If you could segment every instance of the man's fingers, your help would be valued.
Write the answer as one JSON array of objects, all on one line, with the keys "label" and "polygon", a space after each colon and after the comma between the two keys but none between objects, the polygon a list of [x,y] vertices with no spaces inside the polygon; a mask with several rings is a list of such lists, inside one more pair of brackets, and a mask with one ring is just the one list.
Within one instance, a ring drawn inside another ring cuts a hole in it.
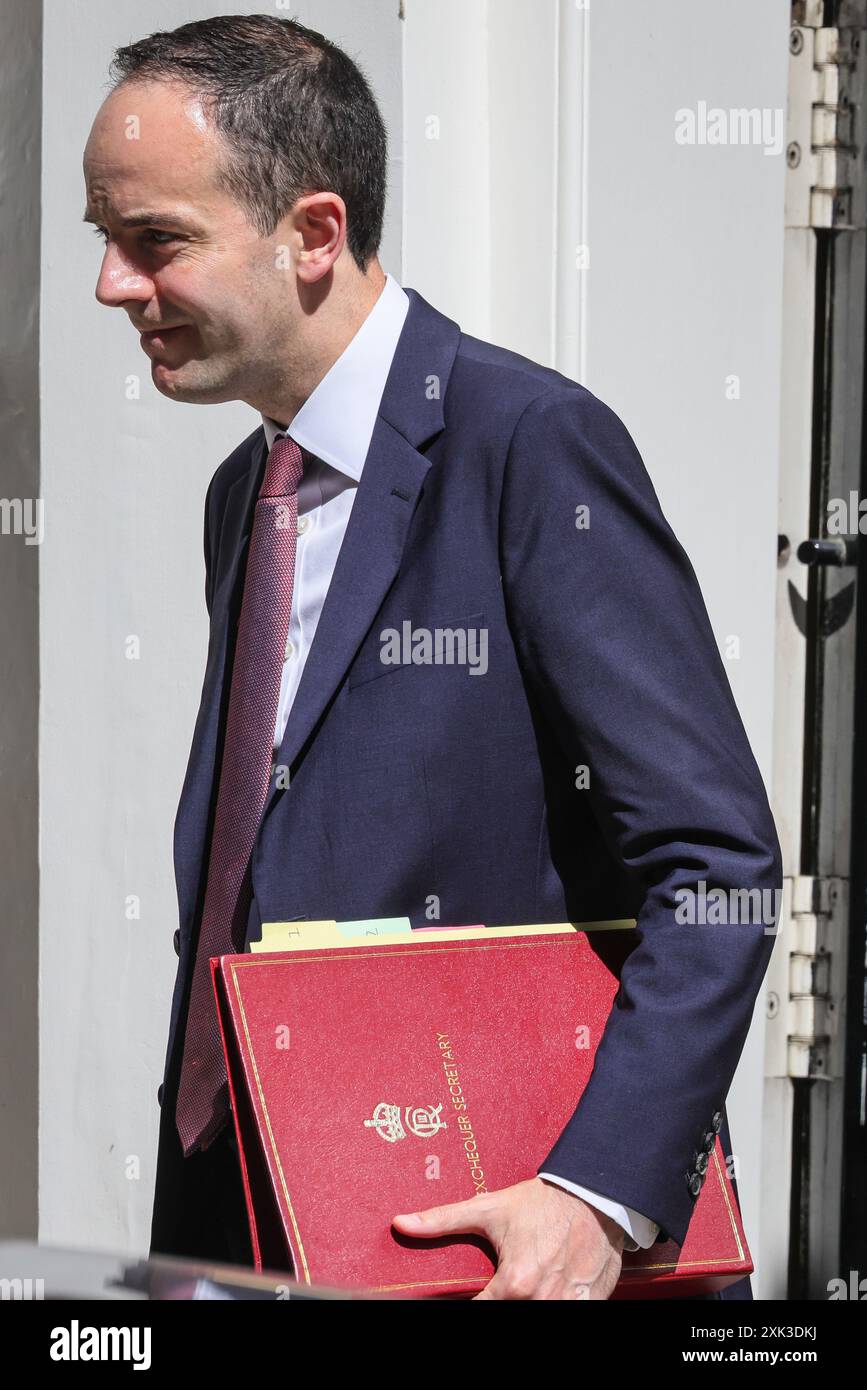
[{"label": "man's fingers", "polygon": [[513,1279],[506,1267],[500,1266],[484,1288],[470,1301],[483,1300],[493,1300],[500,1301],[505,1300],[528,1299],[532,1298],[532,1291],[535,1287],[535,1281],[531,1282]]},{"label": "man's fingers", "polygon": [[419,1212],[396,1215],[391,1223],[404,1234],[423,1237],[460,1233],[477,1234],[494,1241],[495,1209],[484,1198],[480,1197],[426,1209]]},{"label": "man's fingers", "polygon": [[511,1266],[501,1265],[484,1288],[470,1301],[483,1300],[592,1300],[594,1290],[593,1281],[565,1281],[559,1273],[555,1276],[547,1275],[541,1269],[522,1273]]},{"label": "man's fingers", "polygon": [[492,1285],[496,1285],[496,1275],[489,1282],[477,1295],[473,1296],[472,1301],[497,1300],[501,1296],[497,1293],[496,1288],[492,1289]]}]

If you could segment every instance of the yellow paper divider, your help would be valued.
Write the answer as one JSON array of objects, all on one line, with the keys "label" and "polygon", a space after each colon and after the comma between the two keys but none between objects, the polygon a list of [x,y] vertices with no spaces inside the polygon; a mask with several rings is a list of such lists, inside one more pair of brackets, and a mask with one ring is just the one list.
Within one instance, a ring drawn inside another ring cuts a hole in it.
[{"label": "yellow paper divider", "polygon": [[[309,943],[320,947],[327,940],[331,945],[330,932],[337,927],[336,921],[323,920],[319,921],[304,921],[272,922],[262,923],[262,936],[260,940],[250,942],[250,953],[263,953],[294,949],[305,949]],[[302,927],[305,934],[302,940]]]},{"label": "yellow paper divider", "polygon": [[250,942],[250,951],[256,953],[353,947],[376,941],[400,944],[425,940],[431,942],[461,940],[514,938],[574,932],[632,929],[636,924],[635,918],[582,922],[503,925],[495,926],[473,925],[468,926],[403,928],[398,925],[402,919],[377,919],[348,923],[332,921],[299,921],[263,923],[261,940]]}]

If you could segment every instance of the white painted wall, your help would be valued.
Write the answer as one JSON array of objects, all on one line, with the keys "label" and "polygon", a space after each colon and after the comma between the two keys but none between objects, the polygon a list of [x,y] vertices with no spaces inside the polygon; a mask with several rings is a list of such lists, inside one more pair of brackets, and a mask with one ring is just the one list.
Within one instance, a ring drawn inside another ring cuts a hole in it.
[{"label": "white painted wall", "polygon": [[[546,363],[581,381],[615,409],[637,441],[667,517],[693,561],[721,652],[732,635],[739,640],[739,656],[726,662],[730,681],[766,785],[771,788],[782,293],[784,153],[766,156],[760,146],[681,146],[674,140],[676,110],[699,105],[785,111],[789,1],[673,0],[652,7],[643,0],[474,0],[407,0],[405,83],[406,186],[404,279],[470,331]],[[753,1292],[761,1296],[760,1172],[776,1155],[762,1152],[763,994],[728,1101],[745,1220],[758,1271]],[[590,269],[575,271],[575,248],[588,243]],[[740,378],[740,399],[726,399],[726,377]],[[431,114],[440,117],[440,140],[429,139]]]}]

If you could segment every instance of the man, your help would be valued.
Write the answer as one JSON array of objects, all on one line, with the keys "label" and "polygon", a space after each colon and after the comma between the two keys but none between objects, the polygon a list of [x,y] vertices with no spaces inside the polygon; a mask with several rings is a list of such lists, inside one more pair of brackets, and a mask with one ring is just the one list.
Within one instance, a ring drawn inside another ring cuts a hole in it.
[{"label": "man", "polygon": [[[609,408],[562,374],[475,338],[384,272],[377,258],[385,199],[386,135],[372,94],[354,63],[321,36],[287,19],[224,16],[153,36],[115,54],[115,87],[97,114],[84,156],[87,214],[106,242],[96,298],[126,312],[141,335],[155,387],[174,401],[246,401],[263,422],[216,470],[206,497],[204,539],[210,642],[202,698],[175,827],[179,962],[165,1063],[152,1250],[251,1262],[207,958],[250,945],[266,920],[408,916],[413,923],[532,922],[637,917],[639,932],[581,1104],[537,1173],[507,1190],[394,1220],[405,1234],[484,1233],[499,1257],[483,1298],[608,1298],[617,1280],[623,1252],[668,1236],[682,1244],[716,1132],[730,1154],[724,1104],[774,938],[766,922],[685,926],[677,911],[684,894],[780,888],[780,849],[761,778],[742,727],[691,564],[669,527],[630,435]],[[462,633],[456,660],[385,659],[388,633]]]}]

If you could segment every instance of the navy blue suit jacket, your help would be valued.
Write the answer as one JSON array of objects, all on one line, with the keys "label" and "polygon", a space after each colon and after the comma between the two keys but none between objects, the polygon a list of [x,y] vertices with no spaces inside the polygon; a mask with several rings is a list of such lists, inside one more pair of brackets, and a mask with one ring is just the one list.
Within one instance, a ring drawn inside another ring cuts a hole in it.
[{"label": "navy blue suit jacket", "polygon": [[[252,905],[246,940],[259,937],[261,921],[406,916],[420,925],[435,895],[441,923],[513,923],[636,917],[639,941],[628,960],[588,1087],[562,1135],[540,1166],[635,1208],[682,1243],[696,1197],[696,1161],[723,1108],[775,937],[761,925],[679,925],[674,916],[679,887],[781,888],[780,848],[762,779],[747,740],[692,566],[666,520],[636,447],[617,415],[587,390],[555,371],[468,335],[410,288],[410,301],[339,558],[280,750],[290,786],[272,785],[251,860]],[[261,427],[221,463],[207,491],[204,534],[210,641],[201,703],[175,827],[179,965],[172,1009],[165,1077],[177,1060],[202,902],[237,619],[253,511],[266,460]],[[380,633],[408,621],[416,628],[485,628],[488,643],[485,675],[459,665],[383,664]],[[576,767],[589,769],[589,787],[576,790]],[[578,506],[589,507],[589,527],[576,528]]]}]

